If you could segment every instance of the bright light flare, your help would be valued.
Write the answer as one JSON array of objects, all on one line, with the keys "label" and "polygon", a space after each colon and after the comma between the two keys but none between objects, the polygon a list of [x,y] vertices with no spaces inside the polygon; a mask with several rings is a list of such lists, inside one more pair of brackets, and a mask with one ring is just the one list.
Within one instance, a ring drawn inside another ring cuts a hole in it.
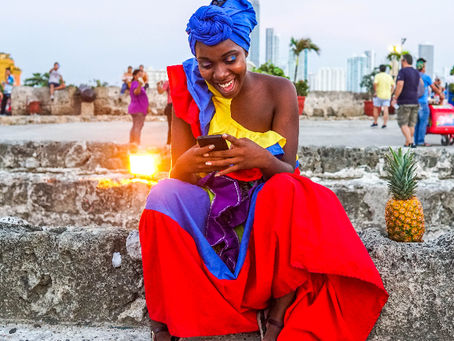
[{"label": "bright light flare", "polygon": [[140,153],[136,154],[129,154],[130,169],[130,173],[137,176],[142,177],[152,177],[157,171],[158,157],[153,154],[145,154]]}]

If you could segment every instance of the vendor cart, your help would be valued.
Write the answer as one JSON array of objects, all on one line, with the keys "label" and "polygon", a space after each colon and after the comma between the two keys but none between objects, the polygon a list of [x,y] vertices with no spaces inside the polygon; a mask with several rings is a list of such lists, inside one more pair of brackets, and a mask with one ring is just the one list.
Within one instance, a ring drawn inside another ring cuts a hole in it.
[{"label": "vendor cart", "polygon": [[445,104],[443,105],[429,105],[430,111],[430,116],[429,123],[427,129],[427,134],[437,134],[442,135],[441,140],[441,144],[445,146],[454,144],[454,106],[450,104]]}]

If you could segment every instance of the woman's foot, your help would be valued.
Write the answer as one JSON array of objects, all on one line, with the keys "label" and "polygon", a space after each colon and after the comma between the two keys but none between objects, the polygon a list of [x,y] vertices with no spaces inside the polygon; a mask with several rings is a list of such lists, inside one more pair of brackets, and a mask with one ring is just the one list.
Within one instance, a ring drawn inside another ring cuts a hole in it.
[{"label": "woman's foot", "polygon": [[173,341],[174,339],[170,334],[166,325],[162,323],[154,321],[151,321],[151,331],[152,341]]},{"label": "woman's foot", "polygon": [[270,309],[266,318],[266,331],[264,336],[263,341],[276,341],[280,333],[284,326],[284,317],[285,313],[288,308],[294,301],[297,292],[292,292],[284,296],[273,300]]},{"label": "woman's foot", "polygon": [[174,340],[171,335],[170,335],[168,331],[166,332],[163,331],[157,334],[151,334],[153,335],[152,338],[153,341],[172,341]]},{"label": "woman's foot", "polygon": [[266,332],[264,336],[263,341],[276,341],[284,325],[283,322],[277,321],[273,319],[268,319],[267,323],[266,324]]}]

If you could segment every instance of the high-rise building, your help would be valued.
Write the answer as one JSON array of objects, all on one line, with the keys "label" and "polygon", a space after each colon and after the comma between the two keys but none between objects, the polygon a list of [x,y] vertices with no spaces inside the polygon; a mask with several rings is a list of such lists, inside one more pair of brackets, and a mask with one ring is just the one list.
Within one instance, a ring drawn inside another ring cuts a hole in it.
[{"label": "high-rise building", "polygon": [[346,84],[345,69],[339,68],[324,67],[320,68],[316,74],[312,74],[308,77],[310,89],[314,91],[346,91]]},{"label": "high-rise building", "polygon": [[269,63],[273,63],[273,55],[274,35],[274,29],[272,28],[266,28],[266,47],[265,52],[266,50],[265,57],[265,62]]},{"label": "high-rise building", "polygon": [[267,28],[266,31],[266,55],[265,62],[275,64],[273,65],[278,65],[279,63],[279,38],[278,36],[274,34],[274,29],[272,28]]},{"label": "high-rise building", "polygon": [[356,92],[356,93],[368,91],[364,88],[361,88],[360,84],[364,76],[368,73],[367,62],[367,55],[362,55],[360,56],[354,56],[347,59],[347,91]]},{"label": "high-rise building", "polygon": [[375,64],[376,60],[376,54],[374,50],[366,50],[368,51],[364,51],[364,53],[367,59],[366,64],[366,66],[368,73],[372,72],[376,66]]},{"label": "high-rise building", "polygon": [[426,44],[419,44],[418,47],[418,52],[419,58],[424,58],[426,61],[426,74],[430,76],[430,77],[434,77],[434,45],[433,45],[429,43],[424,43]]},{"label": "high-rise building", "polygon": [[254,29],[251,34],[251,44],[249,54],[249,60],[257,67],[261,66],[260,65],[260,5],[259,0],[250,0],[251,3],[256,13],[257,26]]},{"label": "high-rise building", "polygon": [[280,61],[280,57],[279,48],[280,39],[278,35],[276,35],[274,36],[273,49],[273,64],[277,65],[278,66]]}]

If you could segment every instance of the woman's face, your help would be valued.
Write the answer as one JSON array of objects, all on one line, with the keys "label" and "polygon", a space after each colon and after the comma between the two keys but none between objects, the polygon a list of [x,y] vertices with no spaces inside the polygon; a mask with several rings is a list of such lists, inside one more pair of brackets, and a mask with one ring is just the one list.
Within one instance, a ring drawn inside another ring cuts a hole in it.
[{"label": "woman's face", "polygon": [[205,80],[213,86],[226,98],[234,98],[240,91],[243,85],[247,71],[247,65],[246,60],[247,54],[245,50],[229,39],[211,47],[198,41],[196,45],[196,57],[198,61],[200,73]]}]

